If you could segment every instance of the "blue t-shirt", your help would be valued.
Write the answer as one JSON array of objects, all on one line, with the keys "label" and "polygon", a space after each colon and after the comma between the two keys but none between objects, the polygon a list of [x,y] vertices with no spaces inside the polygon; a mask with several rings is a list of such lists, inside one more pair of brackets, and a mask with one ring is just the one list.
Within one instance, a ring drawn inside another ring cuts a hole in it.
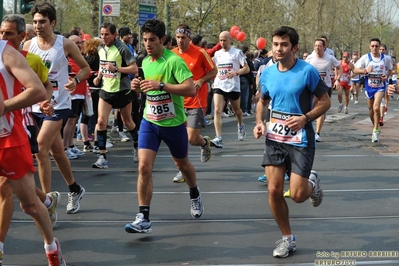
[{"label": "blue t-shirt", "polygon": [[[278,71],[278,63],[267,68],[263,71],[259,82],[261,87],[262,99],[271,99],[271,122],[272,126],[275,121],[278,121],[273,130],[277,133],[276,138],[270,138],[268,133],[267,138],[297,146],[315,148],[314,130],[310,123],[306,124],[302,131],[297,134],[297,132],[291,132],[288,128],[284,127],[284,120],[293,115],[300,115],[305,114],[313,109],[313,95],[319,98],[329,90],[329,89],[320,77],[316,68],[302,60],[296,60],[296,62],[290,70],[284,72]],[[299,139],[296,139],[292,136],[299,136]]]}]

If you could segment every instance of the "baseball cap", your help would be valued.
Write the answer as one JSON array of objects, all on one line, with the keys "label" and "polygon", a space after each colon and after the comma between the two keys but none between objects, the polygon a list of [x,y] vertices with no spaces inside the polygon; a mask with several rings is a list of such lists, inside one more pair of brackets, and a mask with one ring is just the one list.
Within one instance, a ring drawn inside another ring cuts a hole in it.
[{"label": "baseball cap", "polygon": [[129,27],[127,26],[123,26],[125,27],[121,27],[118,32],[118,33],[120,37],[121,38],[122,38],[127,35],[131,34],[131,31]]}]

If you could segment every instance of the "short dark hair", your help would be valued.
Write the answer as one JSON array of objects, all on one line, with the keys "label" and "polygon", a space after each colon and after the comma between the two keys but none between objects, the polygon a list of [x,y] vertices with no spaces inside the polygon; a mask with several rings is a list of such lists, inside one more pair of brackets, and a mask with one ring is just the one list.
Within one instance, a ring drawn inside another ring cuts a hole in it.
[{"label": "short dark hair", "polygon": [[111,34],[115,34],[116,32],[116,25],[110,22],[105,22],[100,26],[100,30],[102,28],[104,28],[109,30]]},{"label": "short dark hair", "polygon": [[195,35],[192,39],[192,43],[197,46],[200,46],[200,42],[201,42],[203,38],[202,36],[197,34],[198,35]]},{"label": "short dark hair", "polygon": [[326,43],[325,40],[321,38],[317,38],[316,40],[315,38],[315,43],[317,41],[321,41],[324,47],[325,45],[326,47]]},{"label": "short dark hair", "polygon": [[272,33],[272,38],[275,36],[280,36],[280,37],[284,36],[288,36],[293,47],[299,43],[299,36],[295,29],[291,27],[286,26],[282,26],[278,28]]},{"label": "short dark hair", "polygon": [[378,42],[380,46],[381,44],[381,42],[379,38],[372,38],[371,40],[370,38],[370,43],[374,41]]},{"label": "short dark hair", "polygon": [[44,17],[47,17],[49,20],[51,22],[56,20],[56,10],[54,6],[48,2],[42,2],[44,3],[35,4],[31,12],[32,16],[33,17],[36,13],[40,14]]},{"label": "short dark hair", "polygon": [[143,25],[140,30],[140,34],[143,35],[143,33],[153,33],[160,39],[165,36],[165,32],[166,28],[164,22],[158,19],[149,19],[151,20],[147,20]]},{"label": "short dark hair", "polygon": [[165,41],[163,43],[164,46],[168,44],[168,43],[172,41],[172,37],[170,35],[166,35]]},{"label": "short dark hair", "polygon": [[244,54],[249,51],[249,47],[244,45],[245,46],[241,46],[241,50]]},{"label": "short dark hair", "polygon": [[266,55],[268,53],[267,49],[264,48],[260,50],[259,53],[260,56]]}]

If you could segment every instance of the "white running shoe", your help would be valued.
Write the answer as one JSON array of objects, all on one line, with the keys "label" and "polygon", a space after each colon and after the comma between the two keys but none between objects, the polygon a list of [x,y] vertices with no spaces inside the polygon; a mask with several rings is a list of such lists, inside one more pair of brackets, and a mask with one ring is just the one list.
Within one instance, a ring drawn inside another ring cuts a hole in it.
[{"label": "white running shoe", "polygon": [[126,136],[127,135],[123,132],[119,132],[119,135],[118,135],[121,142],[126,142],[130,141],[130,138]]},{"label": "white running shoe", "polygon": [[342,104],[344,103],[340,103],[338,107],[338,113],[341,113],[342,110],[344,105]]},{"label": "white running shoe", "polygon": [[78,154],[77,156],[74,152],[72,152],[71,148],[67,148],[65,151],[66,154],[68,158],[69,159],[71,160],[76,159],[78,158]]},{"label": "white running shoe", "polygon": [[70,148],[72,152],[79,156],[82,155],[86,154],[74,145],[74,147]]},{"label": "white running shoe", "polygon": [[321,137],[320,139],[319,133],[318,135],[316,132],[315,137],[316,142],[321,142]]}]

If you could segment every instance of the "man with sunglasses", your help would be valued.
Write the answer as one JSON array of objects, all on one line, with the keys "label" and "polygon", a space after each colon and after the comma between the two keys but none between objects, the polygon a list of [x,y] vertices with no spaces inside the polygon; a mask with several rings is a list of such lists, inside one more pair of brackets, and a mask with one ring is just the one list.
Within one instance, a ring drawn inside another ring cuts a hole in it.
[{"label": "man with sunglasses", "polygon": [[379,142],[379,135],[381,131],[379,127],[379,121],[381,116],[380,109],[380,105],[386,90],[386,81],[390,74],[392,69],[392,61],[387,59],[385,55],[381,53],[379,49],[381,42],[378,38],[372,38],[369,45],[370,53],[363,55],[355,65],[354,74],[365,74],[365,91],[368,104],[370,118],[373,124],[372,142]]}]

